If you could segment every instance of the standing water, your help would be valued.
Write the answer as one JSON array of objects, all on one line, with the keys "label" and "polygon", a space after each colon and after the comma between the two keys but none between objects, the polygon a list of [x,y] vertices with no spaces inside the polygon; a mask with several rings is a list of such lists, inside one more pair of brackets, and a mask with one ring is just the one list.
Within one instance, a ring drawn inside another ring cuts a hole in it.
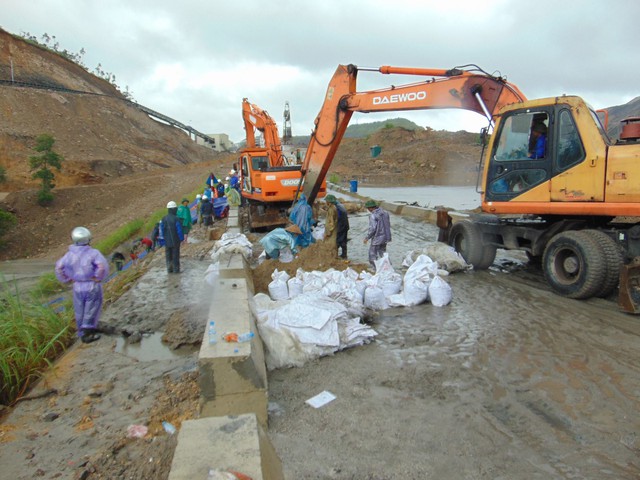
[{"label": "standing water", "polygon": [[475,186],[423,186],[419,187],[402,187],[394,188],[358,187],[358,194],[381,201],[385,201],[393,203],[401,203],[414,204],[414,201],[419,206],[427,208],[433,208],[440,206],[458,210],[472,210],[480,206],[480,194],[476,192]]}]

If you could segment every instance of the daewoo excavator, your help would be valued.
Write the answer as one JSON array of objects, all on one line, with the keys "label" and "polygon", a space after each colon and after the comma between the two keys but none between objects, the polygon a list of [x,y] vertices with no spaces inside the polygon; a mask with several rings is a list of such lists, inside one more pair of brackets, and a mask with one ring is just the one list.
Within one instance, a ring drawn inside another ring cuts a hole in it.
[{"label": "daewoo excavator", "polygon": [[[276,123],[266,111],[251,103],[245,97],[242,104],[243,119],[246,132],[246,147],[240,151],[239,166],[240,172],[241,194],[249,211],[249,225],[252,230],[263,227],[272,227],[283,225],[287,222],[287,209],[291,207],[301,184],[301,165],[288,165],[288,161],[283,153]],[[264,147],[257,146],[255,133],[256,129],[263,134],[264,142]],[[323,195],[326,188],[325,182],[320,182],[319,193]]]},{"label": "daewoo excavator", "polygon": [[[532,261],[541,261],[546,281],[555,292],[566,297],[578,299],[610,296],[620,284],[619,303],[624,312],[640,313],[640,257],[640,199],[640,118],[626,119],[618,141],[610,140],[598,115],[578,96],[564,96],[530,100],[513,84],[498,76],[490,75],[472,64],[448,70],[398,67],[360,68],[353,65],[340,65],[331,80],[303,163],[304,191],[310,203],[314,201],[353,113],[452,108],[474,111],[487,117],[492,134],[484,140],[477,187],[481,197],[481,212],[454,223],[446,211],[438,212],[440,239],[449,243],[476,269],[486,269],[494,262],[497,248],[524,250]],[[356,92],[356,83],[358,71],[372,71],[384,74],[425,76],[425,81],[370,91]]]}]

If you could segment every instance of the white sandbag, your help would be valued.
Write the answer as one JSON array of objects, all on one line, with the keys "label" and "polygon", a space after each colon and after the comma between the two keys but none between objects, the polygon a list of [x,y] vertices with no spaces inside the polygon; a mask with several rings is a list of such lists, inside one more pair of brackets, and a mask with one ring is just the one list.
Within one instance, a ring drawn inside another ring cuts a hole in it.
[{"label": "white sandbag", "polygon": [[312,229],[312,236],[316,241],[320,241],[324,239],[325,233],[325,226],[323,225],[319,225]]},{"label": "white sandbag", "polygon": [[394,272],[393,266],[392,266],[387,252],[385,252],[382,257],[374,261],[375,269],[375,274],[382,276],[393,274]]},{"label": "white sandbag", "polygon": [[376,285],[370,285],[365,288],[364,293],[364,306],[371,309],[376,310],[383,310],[388,308],[388,304],[386,300],[384,292],[382,288]]},{"label": "white sandbag", "polygon": [[407,267],[411,266],[417,257],[418,255],[417,250],[413,250],[413,251],[408,252],[405,256],[402,262],[402,266]]},{"label": "white sandbag", "polygon": [[342,273],[345,278],[349,279],[354,282],[358,279],[359,275],[358,272],[357,272],[350,267],[346,268]]},{"label": "white sandbag", "polygon": [[399,293],[402,288],[403,279],[401,275],[395,272],[382,278],[379,284],[383,291],[386,298],[387,297]]},{"label": "white sandbag", "polygon": [[303,293],[303,289],[304,283],[301,279],[296,276],[291,278],[287,281],[289,296],[289,298],[294,298],[299,295]]},{"label": "white sandbag", "polygon": [[293,261],[294,260],[294,256],[289,247],[286,247],[280,250],[280,254],[278,258],[279,261],[283,263],[289,263]]},{"label": "white sandbag", "polygon": [[429,286],[429,296],[431,303],[435,306],[443,306],[447,305],[451,302],[452,298],[452,290],[449,284],[439,276],[434,277]]},{"label": "white sandbag", "polygon": [[214,286],[217,279],[218,279],[219,275],[219,262],[215,262],[217,263],[212,264],[211,263],[205,272],[205,280],[210,286]]},{"label": "white sandbag", "polygon": [[377,332],[367,325],[360,323],[359,318],[352,318],[348,319],[342,319],[337,322],[340,339],[340,350],[351,347],[370,343],[377,334]]},{"label": "white sandbag", "polygon": [[251,257],[252,253],[252,245],[245,235],[238,233],[231,233],[227,232],[222,235],[221,239],[215,242],[211,255],[212,260],[217,261],[219,260],[220,256],[226,253],[240,253],[247,259]]},{"label": "white sandbag", "polygon": [[472,268],[454,248],[442,242],[431,242],[424,247],[422,251],[436,262],[438,263],[439,267],[451,273],[459,271],[468,270]]},{"label": "white sandbag", "polygon": [[272,275],[272,282],[269,283],[268,288],[269,293],[270,297],[274,300],[283,300],[289,298],[289,294],[287,282],[289,275],[284,271],[279,271],[275,269]]}]

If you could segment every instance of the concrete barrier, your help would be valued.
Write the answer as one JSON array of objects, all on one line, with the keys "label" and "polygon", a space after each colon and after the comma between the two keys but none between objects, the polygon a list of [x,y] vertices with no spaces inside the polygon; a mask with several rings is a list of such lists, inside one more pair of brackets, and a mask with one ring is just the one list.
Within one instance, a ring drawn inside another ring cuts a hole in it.
[{"label": "concrete barrier", "polygon": [[[254,292],[249,266],[241,254],[224,254],[219,259],[219,275],[212,287],[208,320],[216,321],[216,343],[210,345],[208,331],[205,332],[198,359],[201,395],[200,404],[200,419],[183,421],[169,476],[169,480],[183,480],[207,477],[209,468],[233,469],[254,479],[283,480],[281,462],[266,433],[268,418],[268,385],[264,350],[248,305],[249,296]],[[254,337],[250,342],[232,343],[224,341],[221,337],[226,333],[234,332],[240,334],[254,331]],[[240,233],[238,222],[237,207],[231,207],[226,232]]]},{"label": "concrete barrier", "polygon": [[[217,340],[212,346],[209,342],[208,332],[205,332],[198,359],[201,395],[200,412],[201,416],[214,416],[247,413],[254,413],[265,428],[268,421],[267,408],[268,404],[267,377],[263,349],[248,304],[248,291],[246,281],[242,278],[227,278],[221,277],[213,285],[212,300],[208,319],[216,322]],[[251,331],[255,334],[253,341],[241,343],[223,341],[222,336],[226,333],[234,332],[241,335]]]},{"label": "concrete barrier", "polygon": [[219,469],[223,471],[235,471],[248,476],[254,480],[279,480],[284,479],[281,462],[264,430],[253,413],[236,416],[223,416],[184,421],[178,436],[178,442],[172,463],[169,480],[180,480],[207,479],[209,469]]}]

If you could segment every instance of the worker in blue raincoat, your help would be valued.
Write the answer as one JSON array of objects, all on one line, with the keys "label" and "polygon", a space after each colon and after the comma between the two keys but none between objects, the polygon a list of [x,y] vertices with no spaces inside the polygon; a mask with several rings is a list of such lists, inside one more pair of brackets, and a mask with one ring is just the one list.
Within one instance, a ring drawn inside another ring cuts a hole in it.
[{"label": "worker in blue raincoat", "polygon": [[301,232],[301,233],[297,238],[297,245],[304,248],[315,242],[312,233],[312,227],[314,223],[313,212],[311,207],[308,203],[305,195],[302,193],[291,211],[289,218],[290,221],[298,226]]},{"label": "worker in blue raincoat", "polygon": [[260,242],[264,249],[267,258],[271,258],[275,259],[279,258],[281,250],[287,247],[289,247],[294,255],[298,252],[296,247],[297,243],[296,241],[301,232],[297,225],[292,225],[286,228],[276,228],[263,237]]}]

